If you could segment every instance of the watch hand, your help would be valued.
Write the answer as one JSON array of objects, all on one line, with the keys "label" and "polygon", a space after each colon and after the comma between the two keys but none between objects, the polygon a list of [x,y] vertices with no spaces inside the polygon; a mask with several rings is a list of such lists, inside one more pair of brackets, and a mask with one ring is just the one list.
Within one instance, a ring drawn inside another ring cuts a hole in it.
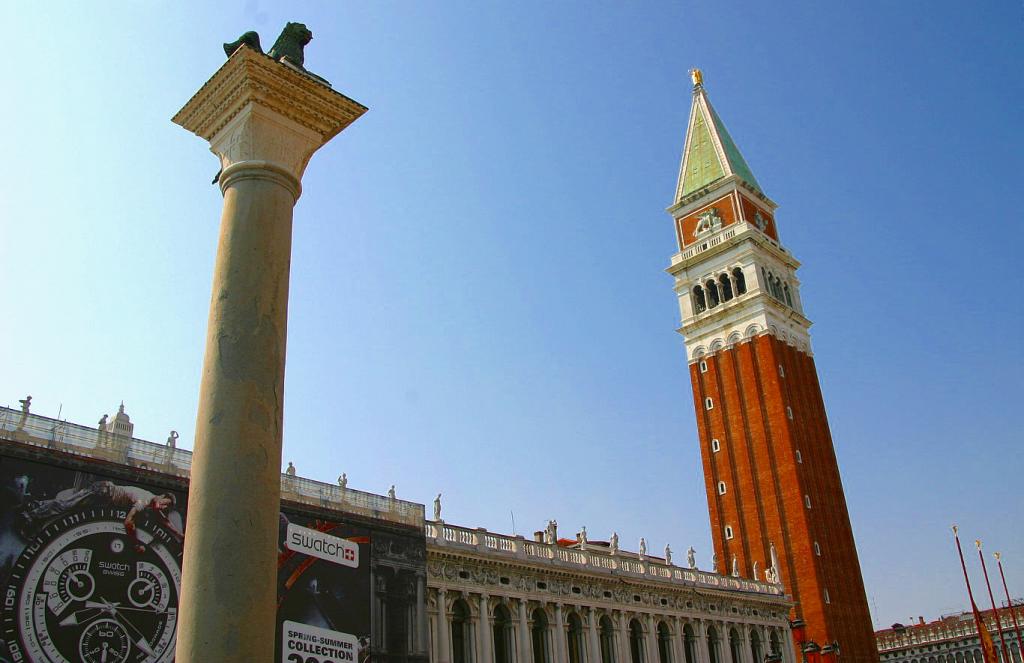
[{"label": "watch hand", "polygon": [[84,604],[86,609],[100,609],[106,611],[112,615],[116,613],[119,608],[119,603],[115,602],[109,602],[102,600],[100,602],[94,601],[85,601]]},{"label": "watch hand", "polygon": [[117,620],[121,622],[123,626],[135,632],[138,639],[135,641],[135,645],[144,653],[148,656],[155,656],[155,653],[139,629],[136,627],[122,615],[115,611],[113,615]]},{"label": "watch hand", "polygon": [[87,621],[102,614],[103,606],[98,607],[90,607],[75,611],[59,622],[59,625],[63,626],[74,625],[78,625],[84,623],[80,618],[81,613],[97,610],[101,610],[84,621]]},{"label": "watch hand", "polygon": [[164,610],[159,610],[152,608],[140,608],[123,606],[116,609],[119,611],[126,611],[141,612],[155,614],[168,614],[176,612],[176,608],[170,607]]},{"label": "watch hand", "polygon": [[107,654],[109,646],[108,643],[104,642],[101,645],[102,649],[100,659],[100,663],[106,663],[107,659]]},{"label": "watch hand", "polygon": [[77,625],[84,623],[80,619],[80,615],[90,611],[97,610],[101,612],[86,619],[86,621],[105,612],[115,616],[119,604],[115,603],[89,601],[85,601],[85,608],[74,611],[58,623],[62,626]]}]

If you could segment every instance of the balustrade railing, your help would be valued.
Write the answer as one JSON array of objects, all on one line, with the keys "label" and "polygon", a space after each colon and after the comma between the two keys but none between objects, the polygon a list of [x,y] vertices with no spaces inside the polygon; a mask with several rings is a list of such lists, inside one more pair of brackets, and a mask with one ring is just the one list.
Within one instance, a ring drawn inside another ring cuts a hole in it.
[{"label": "balustrade railing", "polygon": [[512,557],[524,556],[533,560],[543,560],[555,565],[578,567],[599,572],[642,577],[653,580],[683,585],[733,589],[746,592],[775,595],[783,595],[783,586],[739,577],[723,576],[711,572],[665,564],[659,560],[639,558],[635,553],[623,552],[613,553],[602,546],[588,546],[584,548],[568,548],[552,544],[526,540],[520,536],[512,536],[461,527],[440,522],[426,521],[424,530],[429,544],[477,549],[479,540],[490,551]]},{"label": "balustrade railing", "polygon": [[[0,439],[142,469],[147,469],[182,478],[189,477],[192,458],[191,451],[118,434],[99,427],[93,428],[0,406]],[[342,511],[420,527],[424,524],[424,505],[295,476],[281,474],[281,498],[304,504]]]},{"label": "balustrade railing", "polygon": [[[671,264],[674,265],[689,259],[741,234],[753,229],[754,225],[744,222],[739,222],[702,239],[691,245],[685,250],[674,255],[671,260]],[[776,241],[767,235],[761,234],[760,236],[769,243],[784,253],[790,253]]]}]

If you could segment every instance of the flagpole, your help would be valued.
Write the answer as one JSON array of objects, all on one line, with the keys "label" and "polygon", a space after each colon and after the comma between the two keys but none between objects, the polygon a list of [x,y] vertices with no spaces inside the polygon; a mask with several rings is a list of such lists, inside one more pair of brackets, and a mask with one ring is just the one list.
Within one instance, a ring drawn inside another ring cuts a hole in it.
[{"label": "flagpole", "polygon": [[1018,650],[1021,655],[1024,656],[1024,643],[1022,640],[1021,634],[1013,604],[1009,594],[1001,561],[1001,554],[995,551],[994,555],[997,562],[1009,609],[1011,614],[1019,649]]},{"label": "flagpole", "polygon": [[1002,621],[995,603],[993,593],[990,585],[985,562],[982,552],[982,547],[980,539],[975,541],[978,551],[979,557],[983,570],[984,576],[997,626],[1003,655],[1003,661],[1010,662],[1009,653],[1003,636]]},{"label": "flagpole", "polygon": [[983,635],[986,630],[974,600],[971,586],[968,575],[962,550],[958,536],[958,527],[954,524],[952,528],[956,545],[961,563],[963,573],[979,638],[979,641],[982,645],[982,650],[984,657],[986,663],[998,663],[994,661],[990,661],[990,654],[988,650],[985,646]]}]

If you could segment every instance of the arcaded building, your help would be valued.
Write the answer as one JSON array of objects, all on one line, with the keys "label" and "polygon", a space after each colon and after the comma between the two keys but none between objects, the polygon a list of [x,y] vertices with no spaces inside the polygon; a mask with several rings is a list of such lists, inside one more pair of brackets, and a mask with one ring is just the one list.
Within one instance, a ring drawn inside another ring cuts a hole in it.
[{"label": "arcaded building", "polygon": [[735,569],[745,578],[764,577],[765,570],[777,565],[781,581],[794,600],[793,618],[806,622],[805,640],[824,646],[838,643],[843,660],[870,663],[878,660],[857,552],[812,351],[809,330],[796,273],[800,263],[782,243],[774,203],[763,190],[709,100],[699,71],[695,71],[691,110],[674,201],[670,209],[679,247],[668,268],[678,298],[695,406],[714,546],[722,571]]},{"label": "arcaded building", "polygon": [[430,622],[431,660],[436,663],[762,663],[768,658],[783,663],[796,663],[788,620],[791,603],[780,585],[696,569],[692,556],[683,567],[665,559],[617,549],[606,542],[589,542],[536,534],[533,540],[428,520],[426,527],[428,584],[427,614]]}]

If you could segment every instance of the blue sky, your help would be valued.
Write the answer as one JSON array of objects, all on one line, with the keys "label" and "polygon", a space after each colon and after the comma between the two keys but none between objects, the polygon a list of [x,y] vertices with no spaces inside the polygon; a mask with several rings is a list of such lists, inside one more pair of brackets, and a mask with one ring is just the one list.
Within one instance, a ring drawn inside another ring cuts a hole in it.
[{"label": "blue sky", "polygon": [[1024,596],[1021,394],[1020,212],[1015,207],[1022,171],[1024,11],[1020,2],[528,3],[288,3],[139,2],[121,5],[5,3],[0,14],[9,30],[0,123],[0,272],[6,315],[0,346],[0,403],[34,395],[34,411],[91,424],[124,399],[139,436],[162,441],[171,427],[192,438],[221,195],[209,182],[218,165],[204,143],[168,120],[223,61],[220,44],[254,28],[268,47],[287,20],[304,21],[316,35],[306,51],[306,65],[371,110],[313,158],[295,214],[286,395],[285,457],[304,475],[329,481],[345,470],[353,487],[383,492],[394,482],[400,497],[426,502],[442,490],[448,521],[498,530],[528,534],[555,517],[566,534],[586,525],[593,539],[618,531],[624,544],[646,536],[652,550],[693,546],[706,567],[711,547],[690,390],[671,279],[663,271],[676,248],[669,216],[690,101],[689,67],[703,67],[708,94],[767,193],[777,202],[782,241],[801,261],[802,292],[876,626],[959,610],[966,601],[947,525],[959,521],[965,541],[981,536],[988,550],[1002,550],[1011,587]]}]

